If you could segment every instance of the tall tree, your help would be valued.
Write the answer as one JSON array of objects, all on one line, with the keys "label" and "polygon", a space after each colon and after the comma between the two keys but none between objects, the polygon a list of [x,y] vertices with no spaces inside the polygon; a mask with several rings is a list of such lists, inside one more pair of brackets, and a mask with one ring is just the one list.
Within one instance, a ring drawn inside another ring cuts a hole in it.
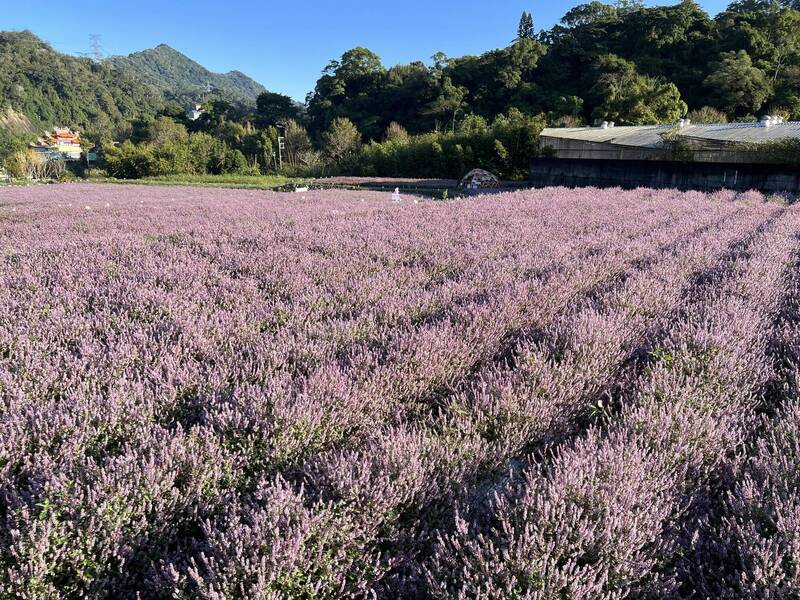
[{"label": "tall tree", "polygon": [[764,102],[787,108],[796,115],[800,115],[800,9],[800,2],[779,2],[775,0],[741,0],[732,4],[716,18],[721,40],[721,51],[726,52],[745,51],[752,60],[753,66],[763,71],[771,86],[770,93]]},{"label": "tall tree", "polygon": [[284,157],[290,166],[296,167],[302,164],[304,154],[310,151],[312,147],[310,138],[306,129],[295,120],[291,119],[287,121],[284,133],[285,151]]},{"label": "tall tree", "polygon": [[759,110],[770,95],[771,91],[770,82],[764,71],[755,66],[751,58],[746,51],[740,50],[736,52],[726,52],[721,55],[721,59],[713,73],[705,80],[710,92],[717,100],[721,106],[731,113],[741,115]]},{"label": "tall tree", "polygon": [[256,102],[256,117],[260,125],[264,126],[271,125],[275,125],[285,120],[298,118],[298,108],[296,104],[290,97],[278,93],[266,92],[259,95]]},{"label": "tall tree", "polygon": [[33,140],[33,136],[16,133],[5,127],[0,127],[0,171],[8,166],[7,163],[10,163],[13,156],[21,152],[24,152],[28,143]]},{"label": "tall tree", "polygon": [[623,15],[635,12],[641,10],[645,8],[645,4],[643,0],[616,0],[615,5],[616,10],[617,9],[618,13]]},{"label": "tall tree", "polygon": [[347,117],[357,125],[358,129],[371,138],[378,138],[389,123],[376,114],[376,110],[381,108],[375,99],[381,97],[387,74],[378,55],[362,46],[344,52],[340,60],[331,61],[324,70],[314,90],[309,96],[307,101],[311,127],[317,136],[329,128],[333,120],[338,117]]},{"label": "tall tree", "polygon": [[466,88],[454,84],[450,77],[445,76],[442,82],[440,94],[436,98],[425,110],[430,114],[442,117],[452,117],[452,130],[455,131],[455,123],[458,112],[462,110],[466,106],[465,99],[467,92]]},{"label": "tall tree", "polygon": [[524,11],[521,16],[518,28],[517,41],[521,40],[532,39],[534,38],[534,25],[533,18],[530,12]]},{"label": "tall tree", "polygon": [[598,79],[590,92],[594,97],[597,105],[592,114],[596,121],[607,120],[629,125],[638,125],[674,122],[686,113],[688,109],[687,105],[681,100],[680,93],[674,84],[643,75],[637,72],[634,64],[614,55],[607,55],[599,58],[594,67]]},{"label": "tall tree", "polygon": [[335,164],[340,167],[345,165],[357,155],[361,142],[361,136],[356,127],[348,118],[335,118],[328,131],[323,135],[324,147],[324,151],[328,158]]},{"label": "tall tree", "polygon": [[248,132],[243,138],[241,144],[241,149],[249,161],[259,167],[262,172],[266,172],[270,168],[274,161],[273,155],[274,149],[272,138],[273,130],[268,130],[260,130]]},{"label": "tall tree", "polygon": [[398,123],[393,121],[387,128],[384,137],[385,141],[392,142],[398,144],[403,144],[408,143],[410,137],[406,129]]}]

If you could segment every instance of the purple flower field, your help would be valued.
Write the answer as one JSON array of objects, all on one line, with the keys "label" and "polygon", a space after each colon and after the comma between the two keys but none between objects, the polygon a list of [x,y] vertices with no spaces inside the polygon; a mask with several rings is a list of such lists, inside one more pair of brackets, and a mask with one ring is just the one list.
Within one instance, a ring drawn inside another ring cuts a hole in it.
[{"label": "purple flower field", "polygon": [[388,193],[321,191],[299,195],[259,191],[79,185],[0,188],[0,599],[239,599],[431,598],[450,599],[797,598],[800,586],[800,209],[753,194],[545,188],[456,201],[391,204]]}]

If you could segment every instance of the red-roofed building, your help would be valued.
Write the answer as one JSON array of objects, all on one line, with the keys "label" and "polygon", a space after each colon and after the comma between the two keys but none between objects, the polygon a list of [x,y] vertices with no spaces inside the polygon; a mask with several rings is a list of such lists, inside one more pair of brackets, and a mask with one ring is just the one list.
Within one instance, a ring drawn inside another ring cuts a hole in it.
[{"label": "red-roofed building", "polygon": [[35,143],[31,145],[32,150],[37,153],[41,153],[51,159],[59,158],[68,161],[80,160],[83,151],[80,133],[76,130],[68,128],[58,128],[46,134]]}]

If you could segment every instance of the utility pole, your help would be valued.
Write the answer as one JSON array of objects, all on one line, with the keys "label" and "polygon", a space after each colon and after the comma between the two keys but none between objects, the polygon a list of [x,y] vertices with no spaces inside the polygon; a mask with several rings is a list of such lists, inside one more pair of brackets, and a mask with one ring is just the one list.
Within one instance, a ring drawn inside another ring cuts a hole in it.
[{"label": "utility pole", "polygon": [[[285,136],[286,124],[277,123],[277,127],[278,131],[278,148],[279,166],[279,170],[282,171],[282,152],[285,148]],[[280,135],[282,129],[284,133],[284,137]]]}]

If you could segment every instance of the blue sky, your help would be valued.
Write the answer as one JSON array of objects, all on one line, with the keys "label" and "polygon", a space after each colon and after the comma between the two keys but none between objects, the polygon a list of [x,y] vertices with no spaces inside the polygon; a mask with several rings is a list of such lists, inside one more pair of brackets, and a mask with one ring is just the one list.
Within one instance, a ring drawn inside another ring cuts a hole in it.
[{"label": "blue sky", "polygon": [[[105,54],[126,54],[165,42],[214,71],[241,70],[270,89],[302,100],[312,88],[325,65],[348,49],[361,44],[378,53],[386,65],[427,59],[439,50],[451,56],[475,54],[508,44],[513,38],[522,10],[532,11],[537,29],[550,27],[578,1],[518,0],[447,0],[399,0],[395,1],[355,0],[326,1],[216,0],[137,0],[124,2],[120,0],[0,0],[0,30],[30,29],[60,51],[74,54],[89,50],[89,34],[99,34]],[[713,15],[726,7],[729,0],[701,0],[701,4]]]}]

